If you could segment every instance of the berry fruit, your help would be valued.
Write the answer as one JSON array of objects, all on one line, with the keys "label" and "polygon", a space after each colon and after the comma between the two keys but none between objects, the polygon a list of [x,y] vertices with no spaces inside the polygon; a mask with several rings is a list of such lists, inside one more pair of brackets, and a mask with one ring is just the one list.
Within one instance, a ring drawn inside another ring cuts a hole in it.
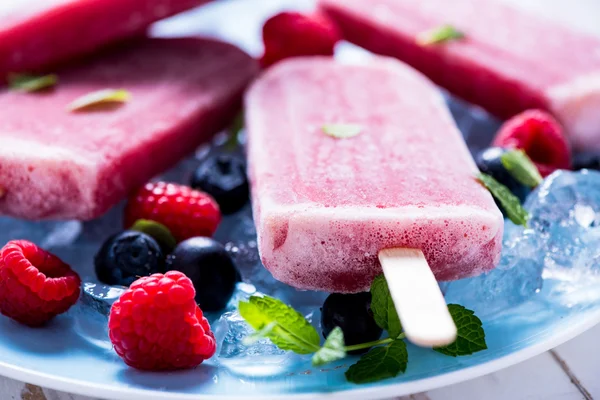
[{"label": "berry fruit", "polygon": [[151,237],[144,233],[136,231],[124,231],[110,237],[103,245],[94,258],[95,269],[98,279],[106,284],[128,286],[140,277],[149,275],[160,272],[164,272],[165,257],[158,243]]},{"label": "berry fruit", "polygon": [[5,315],[29,326],[40,326],[57,315],[65,312],[79,299],[81,281],[77,273],[56,256],[38,247],[33,243],[22,240],[8,242],[0,251],[0,312]]},{"label": "berry fruit", "polygon": [[167,259],[167,269],[181,271],[191,279],[196,290],[196,301],[204,311],[217,311],[222,309],[226,306],[234,291],[236,284],[239,280],[239,273],[231,258],[223,246],[212,239],[204,237],[195,237],[180,243]]},{"label": "berry fruit", "polygon": [[526,186],[517,181],[505,168],[501,161],[501,156],[509,150],[497,147],[491,147],[481,151],[481,152],[476,155],[475,159],[477,166],[481,172],[488,174],[504,185],[516,196],[523,202],[531,190]]},{"label": "berry fruit", "polygon": [[127,229],[140,219],[153,220],[167,227],[178,242],[196,236],[211,236],[215,231],[221,219],[221,215],[217,203],[207,194],[183,185],[161,182],[148,183],[130,198],[125,210],[125,228]]},{"label": "berry fruit", "polygon": [[551,116],[542,110],[529,110],[515,116],[504,123],[499,130],[492,145],[500,147],[522,149],[536,165],[541,175],[545,177],[558,169],[571,169],[571,154],[569,145],[563,133],[563,127]]},{"label": "berry fruit", "polygon": [[587,169],[596,170],[600,170],[600,153],[594,152],[586,152],[580,153],[575,155],[573,161],[573,169],[576,170]]},{"label": "berry fruit", "polygon": [[265,68],[283,59],[298,56],[325,55],[333,56],[335,44],[341,39],[341,35],[335,24],[324,15],[320,14],[313,14],[309,15],[296,12],[282,12],[268,19],[263,27],[263,39],[265,51],[261,59],[261,65]]},{"label": "berry fruit", "polygon": [[191,186],[195,189],[201,190],[211,195],[217,202],[223,214],[230,214],[237,211],[241,208],[248,202],[249,192],[249,185],[247,180],[245,163],[240,158],[233,155],[223,154],[215,157],[211,157],[204,161],[196,170],[192,179]]},{"label": "berry fruit", "polygon": [[[355,294],[332,294],[328,296],[323,305],[322,309],[321,324],[324,338],[337,326],[341,328],[344,333],[345,345],[351,345],[369,342],[379,339],[382,333],[382,329],[375,323],[370,306],[371,304],[371,294],[367,292]],[[349,353],[354,354],[365,352],[369,349],[361,349]]]},{"label": "berry fruit", "polygon": [[191,281],[182,273],[173,271],[165,274],[156,274],[136,280],[112,306],[109,318],[109,336],[116,352],[129,366],[142,370],[159,371],[193,368],[212,356],[216,349],[216,342],[208,322],[194,300],[195,292]]}]

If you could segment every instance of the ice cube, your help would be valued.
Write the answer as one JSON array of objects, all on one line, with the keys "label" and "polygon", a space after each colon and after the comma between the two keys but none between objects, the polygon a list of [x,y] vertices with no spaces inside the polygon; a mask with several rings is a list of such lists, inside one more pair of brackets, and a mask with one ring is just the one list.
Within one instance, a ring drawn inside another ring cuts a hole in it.
[{"label": "ice cube", "polygon": [[526,199],[525,206],[531,216],[527,229],[507,222],[500,265],[494,270],[481,276],[454,282],[448,285],[446,296],[448,302],[457,302],[475,311],[482,317],[524,302],[543,289],[549,301],[567,306],[597,301],[600,297],[600,173],[593,171],[578,172],[560,171],[551,175]]},{"label": "ice cube", "polygon": [[82,305],[88,307],[92,310],[97,312],[108,317],[112,305],[123,293],[126,289],[126,287],[116,286],[112,286],[90,282],[85,282],[83,285],[81,300]]},{"label": "ice cube", "polygon": [[503,244],[502,257],[496,269],[476,277],[460,280],[447,285],[445,295],[448,303],[457,303],[475,311],[479,317],[485,317],[524,302],[540,290],[542,286],[542,272],[544,265],[544,255],[540,248],[541,243],[539,235],[535,231],[518,227],[507,220]]}]

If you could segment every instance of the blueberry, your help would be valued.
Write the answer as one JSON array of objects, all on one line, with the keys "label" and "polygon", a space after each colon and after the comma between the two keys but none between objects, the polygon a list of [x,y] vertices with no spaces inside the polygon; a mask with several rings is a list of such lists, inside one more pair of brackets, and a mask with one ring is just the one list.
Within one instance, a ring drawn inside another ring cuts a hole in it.
[{"label": "blueberry", "polygon": [[[368,292],[355,294],[332,294],[328,296],[324,303],[322,308],[321,323],[323,336],[326,337],[336,326],[341,328],[344,333],[345,344],[348,345],[358,344],[373,341],[379,339],[382,333],[382,329],[375,323],[370,306],[371,304],[371,294]],[[350,354],[359,354],[367,351],[368,349],[351,351]]]},{"label": "blueberry", "polygon": [[196,170],[192,178],[191,185],[193,188],[201,190],[211,195],[217,202],[223,214],[230,214],[236,212],[247,203],[249,196],[249,186],[245,171],[246,169],[244,161],[238,156],[230,154],[222,154],[215,157],[211,157],[205,160]]},{"label": "blueberry", "polygon": [[236,284],[239,280],[239,273],[230,256],[222,245],[210,238],[204,237],[196,237],[180,242],[171,255],[167,256],[167,270],[176,270],[182,272],[191,279],[196,290],[196,301],[203,311],[217,311],[225,308],[234,291]]},{"label": "blueberry", "polygon": [[497,147],[489,147],[478,153],[475,159],[477,166],[481,172],[488,174],[504,185],[516,196],[523,202],[532,189],[520,183],[506,170],[501,161],[501,156],[509,150]]},{"label": "blueberry", "polygon": [[600,153],[594,152],[584,152],[575,155],[573,159],[573,170],[589,169],[596,170],[600,170]]},{"label": "blueberry", "polygon": [[144,233],[135,231],[125,231],[112,236],[104,243],[94,259],[96,273],[99,280],[110,285],[119,285],[128,286],[140,277],[151,275],[152,273],[164,272],[165,256],[157,242],[151,237]]}]

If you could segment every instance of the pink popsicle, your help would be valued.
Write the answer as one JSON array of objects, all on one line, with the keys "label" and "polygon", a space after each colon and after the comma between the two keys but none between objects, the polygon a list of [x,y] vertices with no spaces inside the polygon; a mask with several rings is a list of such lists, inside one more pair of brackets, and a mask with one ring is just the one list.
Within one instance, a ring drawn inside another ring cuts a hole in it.
[{"label": "pink popsicle", "polygon": [[103,45],[136,35],[143,34],[151,23],[207,2],[208,0],[36,0],[35,2],[22,0],[2,0],[0,7],[0,78],[11,72],[32,72],[83,54],[91,53]]},{"label": "pink popsicle", "polygon": [[[0,213],[29,219],[64,218],[90,219],[100,215],[135,188],[172,165],[228,123],[239,109],[243,90],[258,70],[257,64],[251,57],[232,45],[205,39],[145,39],[135,45],[103,55],[77,66],[58,72],[60,82],[50,93],[22,93],[0,89]],[[67,110],[67,105],[81,96],[106,88],[127,89],[133,98],[121,107],[108,110],[73,113]]]},{"label": "pink popsicle", "polygon": [[[584,34],[495,0],[319,0],[321,6],[339,25],[348,40],[376,53],[397,57],[422,72],[436,83],[468,101],[480,105],[503,119],[529,108],[539,108],[551,111],[565,125],[575,148],[600,148],[600,39]],[[448,23],[465,34],[465,39],[436,45],[420,45],[417,40],[420,34]]]},{"label": "pink popsicle", "polygon": [[[354,292],[367,289],[374,277],[382,271],[377,257],[380,250],[396,247],[422,249],[435,276],[441,280],[451,280],[478,274],[494,267],[499,257],[503,227],[502,217],[490,195],[475,179],[476,167],[439,91],[423,76],[411,68],[392,59],[378,57],[362,65],[339,64],[328,58],[301,58],[282,62],[270,69],[252,85],[245,98],[247,128],[249,140],[248,154],[254,212],[262,261],[277,279],[299,288],[343,292]],[[357,124],[362,130],[352,138],[339,139],[324,134],[324,124]]]}]

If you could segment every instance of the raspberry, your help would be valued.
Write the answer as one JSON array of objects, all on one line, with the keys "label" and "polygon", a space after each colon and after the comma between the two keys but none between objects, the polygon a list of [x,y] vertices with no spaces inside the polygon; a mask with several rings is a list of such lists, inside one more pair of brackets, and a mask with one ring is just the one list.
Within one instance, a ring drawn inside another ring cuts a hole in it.
[{"label": "raspberry", "polygon": [[333,55],[335,44],[341,39],[341,35],[335,24],[325,16],[321,14],[306,15],[298,12],[282,12],[268,19],[263,27],[263,39],[265,51],[260,64],[265,68],[283,59],[298,56],[323,55]]},{"label": "raspberry", "polygon": [[551,116],[542,110],[528,110],[511,118],[502,125],[495,138],[493,144],[498,147],[522,149],[537,166],[542,176],[546,176],[558,169],[571,169],[571,154],[569,145],[563,133],[563,127]]},{"label": "raspberry", "polygon": [[29,326],[40,326],[57,315],[66,312],[79,298],[81,281],[77,273],[56,256],[38,247],[33,243],[23,240],[9,241],[0,251],[0,312],[5,315]]},{"label": "raspberry", "polygon": [[183,273],[172,271],[165,274],[156,274],[136,280],[112,306],[109,319],[109,336],[118,355],[130,366],[141,370],[160,371],[193,368],[212,356],[216,350],[216,342],[208,322],[194,300],[195,292],[192,282]]},{"label": "raspberry", "polygon": [[129,199],[125,212],[125,228],[129,228],[139,219],[153,220],[166,226],[171,232],[177,241],[182,241],[192,237],[201,236],[212,236],[221,220],[221,215],[217,204],[212,197],[205,193],[186,186],[171,183],[160,182],[156,183],[148,183]]}]

